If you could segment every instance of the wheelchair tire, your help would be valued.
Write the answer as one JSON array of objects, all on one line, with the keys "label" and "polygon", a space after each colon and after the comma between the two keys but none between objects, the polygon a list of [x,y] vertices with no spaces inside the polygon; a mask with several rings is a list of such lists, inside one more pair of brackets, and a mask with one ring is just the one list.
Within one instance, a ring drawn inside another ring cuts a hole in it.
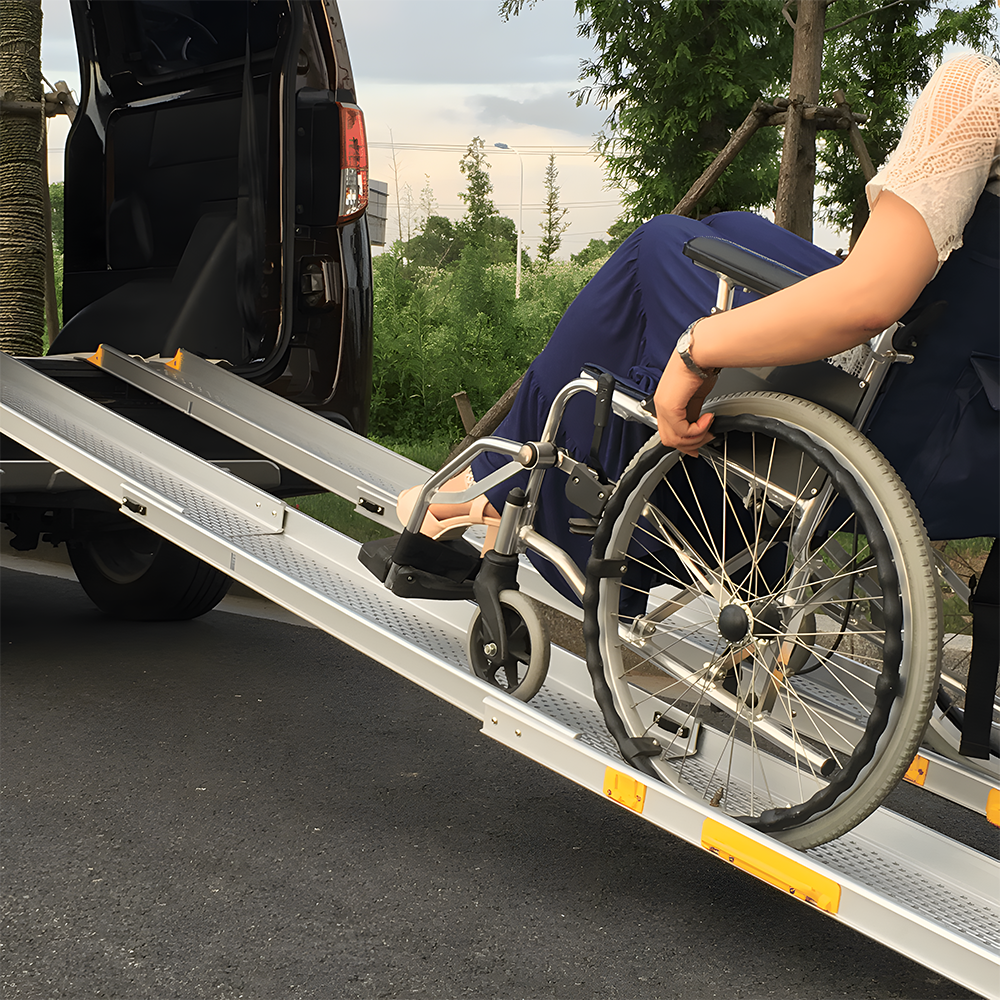
[{"label": "wheelchair tire", "polygon": [[476,676],[499,688],[520,701],[527,702],[541,689],[547,674],[551,652],[548,627],[538,615],[529,599],[517,590],[503,590],[499,595],[510,651],[510,663],[504,667],[491,661],[485,651],[481,609],[476,610],[468,631],[467,652],[472,669]]},{"label": "wheelchair tire", "polygon": [[872,812],[902,777],[919,745],[935,699],[939,646],[939,601],[926,534],[904,486],[877,449],[843,419],[814,404],[775,393],[743,393],[713,401],[715,440],[693,461],[651,439],[624,471],[595,535],[584,603],[588,663],[606,723],[626,759],[644,772],[799,849],[837,838]]}]

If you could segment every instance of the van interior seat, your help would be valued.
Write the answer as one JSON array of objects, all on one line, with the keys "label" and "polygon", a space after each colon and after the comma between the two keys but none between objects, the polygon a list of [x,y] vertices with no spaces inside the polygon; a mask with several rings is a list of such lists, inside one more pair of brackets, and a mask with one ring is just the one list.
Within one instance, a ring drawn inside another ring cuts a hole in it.
[{"label": "van interior seat", "polygon": [[[94,350],[101,342],[139,356],[172,355],[181,346],[211,358],[224,358],[238,364],[244,360],[245,340],[236,297],[236,208],[229,210],[205,212],[197,221],[172,278],[138,278],[124,284],[83,308],[65,324],[51,347],[52,353],[74,353]],[[137,242],[141,240],[141,229],[137,231]]]},{"label": "van interior seat", "polygon": [[[107,122],[106,187],[112,198],[106,214],[105,244],[106,266],[117,287],[84,306],[69,318],[50,349],[64,354],[91,351],[102,342],[141,356],[174,354],[178,347],[240,365],[248,359],[248,339],[243,334],[238,283],[238,203],[242,186],[241,169],[242,117],[253,105],[252,87],[242,94],[117,109]],[[266,117],[266,95],[260,95],[255,113]]]}]

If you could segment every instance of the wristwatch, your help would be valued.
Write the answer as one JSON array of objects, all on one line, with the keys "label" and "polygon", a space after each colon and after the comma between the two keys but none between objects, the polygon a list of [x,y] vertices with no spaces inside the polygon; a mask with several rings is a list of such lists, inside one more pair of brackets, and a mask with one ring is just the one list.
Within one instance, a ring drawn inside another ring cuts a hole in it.
[{"label": "wristwatch", "polygon": [[690,352],[693,345],[693,330],[700,318],[689,325],[679,338],[676,344],[675,350],[689,370],[703,380],[715,377],[721,372],[721,368],[701,368],[692,358]]}]

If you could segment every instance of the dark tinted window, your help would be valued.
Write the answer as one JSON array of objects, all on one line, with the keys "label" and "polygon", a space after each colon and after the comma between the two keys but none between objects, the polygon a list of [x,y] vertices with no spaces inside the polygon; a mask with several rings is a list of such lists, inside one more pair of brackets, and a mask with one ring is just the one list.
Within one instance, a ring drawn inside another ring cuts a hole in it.
[{"label": "dark tinted window", "polygon": [[146,75],[160,75],[216,65],[244,58],[247,36],[247,18],[249,14],[249,31],[251,51],[257,54],[274,49],[277,39],[278,14],[285,4],[202,0],[137,0],[134,6],[143,65]]},{"label": "dark tinted window", "polygon": [[283,17],[289,9],[285,0],[134,0],[130,2],[95,4],[92,8],[98,39],[98,53],[106,78],[112,81],[123,76],[139,82],[198,75],[210,70],[241,66],[248,38],[255,61],[272,57],[282,29]]}]

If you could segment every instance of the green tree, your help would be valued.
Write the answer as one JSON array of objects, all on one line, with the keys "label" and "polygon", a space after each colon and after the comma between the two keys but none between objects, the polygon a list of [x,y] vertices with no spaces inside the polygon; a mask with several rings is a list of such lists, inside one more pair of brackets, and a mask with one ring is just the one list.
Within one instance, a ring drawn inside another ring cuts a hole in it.
[{"label": "green tree", "polygon": [[631,233],[635,227],[627,218],[619,218],[608,230],[609,240],[591,239],[584,249],[570,258],[573,263],[584,265],[606,258],[617,249]]},{"label": "green tree", "polygon": [[493,189],[484,141],[476,135],[471,141],[460,162],[460,169],[467,179],[467,189],[458,195],[466,203],[466,213],[458,224],[457,229],[465,248],[478,247],[485,252],[480,259],[488,265],[515,259],[517,245],[516,232],[513,221],[499,215],[491,197]]},{"label": "green tree", "polygon": [[[481,230],[482,244],[488,251],[487,259],[491,265],[515,260],[517,251],[517,235],[515,223],[508,217],[497,214],[486,220]],[[522,247],[522,266],[531,266],[526,249]]]},{"label": "green tree", "polygon": [[464,238],[451,220],[444,216],[432,215],[424,223],[421,233],[407,241],[403,252],[406,259],[412,264],[421,267],[444,268],[457,262],[464,243]]},{"label": "green tree", "polygon": [[[824,53],[823,93],[843,89],[853,109],[869,116],[863,135],[874,165],[880,166],[897,144],[911,104],[941,60],[946,46],[959,44],[997,55],[1000,36],[1000,20],[994,0],[980,0],[959,10],[935,0],[909,0],[905,5],[884,7],[861,0],[840,0],[828,11]],[[858,227],[867,217],[864,181],[846,135],[838,130],[824,132],[819,151],[817,178],[822,186],[819,200],[822,215],[837,226],[850,229],[853,223]]]},{"label": "green tree", "polygon": [[545,174],[545,201],[543,209],[543,220],[539,225],[543,232],[543,238],[538,249],[538,257],[545,262],[550,261],[561,244],[561,235],[568,229],[570,224],[561,222],[569,210],[559,207],[559,188],[556,184],[558,173],[555,163],[555,155],[550,155]]},{"label": "green tree", "polygon": [[[581,35],[593,40],[599,57],[583,64],[577,102],[593,100],[610,111],[603,131],[598,137],[598,147],[605,155],[609,179],[623,189],[626,217],[635,222],[670,211],[723,146],[757,99],[774,96],[775,81],[788,79],[793,34],[780,16],[780,4],[767,0],[577,0]],[[759,206],[772,200],[777,178],[780,135],[776,129],[760,129],[743,150],[736,167],[727,171],[694,213]]]},{"label": "green tree", "polygon": [[436,215],[438,204],[433,192],[430,182],[430,175],[425,173],[425,184],[421,191],[419,198],[418,215],[418,228],[424,230],[430,218]]},{"label": "green tree", "polygon": [[[606,154],[608,177],[623,189],[627,217],[636,222],[671,210],[740,124],[757,98],[772,100],[788,92],[794,29],[781,14],[794,12],[796,5],[766,0],[576,0],[580,34],[594,41],[597,56],[583,65],[577,102],[593,100],[610,111],[597,145]],[[941,0],[872,3],[868,0],[837,0],[827,11],[821,104],[837,89],[844,90],[854,110],[870,116],[865,138],[877,166],[896,144],[911,96],[922,87],[947,44],[957,43],[996,53],[998,16],[992,0],[966,1],[960,11]],[[761,128],[698,206],[695,215],[719,209],[752,208],[773,202],[776,186],[780,129]],[[857,165],[842,136],[825,134],[819,145],[819,175],[827,190],[821,202],[828,217],[842,224],[854,217],[863,183]],[[505,18],[520,12],[526,0],[503,0],[500,10]]]},{"label": "green tree", "polygon": [[42,95],[40,56],[42,15],[41,0],[0,0],[0,88],[5,102],[0,115],[0,247],[0,285],[4,304],[0,314],[0,349],[13,354],[37,355],[42,352],[44,328],[46,246],[42,164],[39,154],[43,144]]},{"label": "green tree", "polygon": [[481,230],[488,219],[498,214],[491,197],[493,186],[489,174],[489,166],[485,150],[485,144],[481,137],[477,136],[471,140],[466,152],[460,160],[460,170],[467,179],[467,189],[459,193],[459,197],[466,205],[466,214],[463,222],[473,232]]}]

